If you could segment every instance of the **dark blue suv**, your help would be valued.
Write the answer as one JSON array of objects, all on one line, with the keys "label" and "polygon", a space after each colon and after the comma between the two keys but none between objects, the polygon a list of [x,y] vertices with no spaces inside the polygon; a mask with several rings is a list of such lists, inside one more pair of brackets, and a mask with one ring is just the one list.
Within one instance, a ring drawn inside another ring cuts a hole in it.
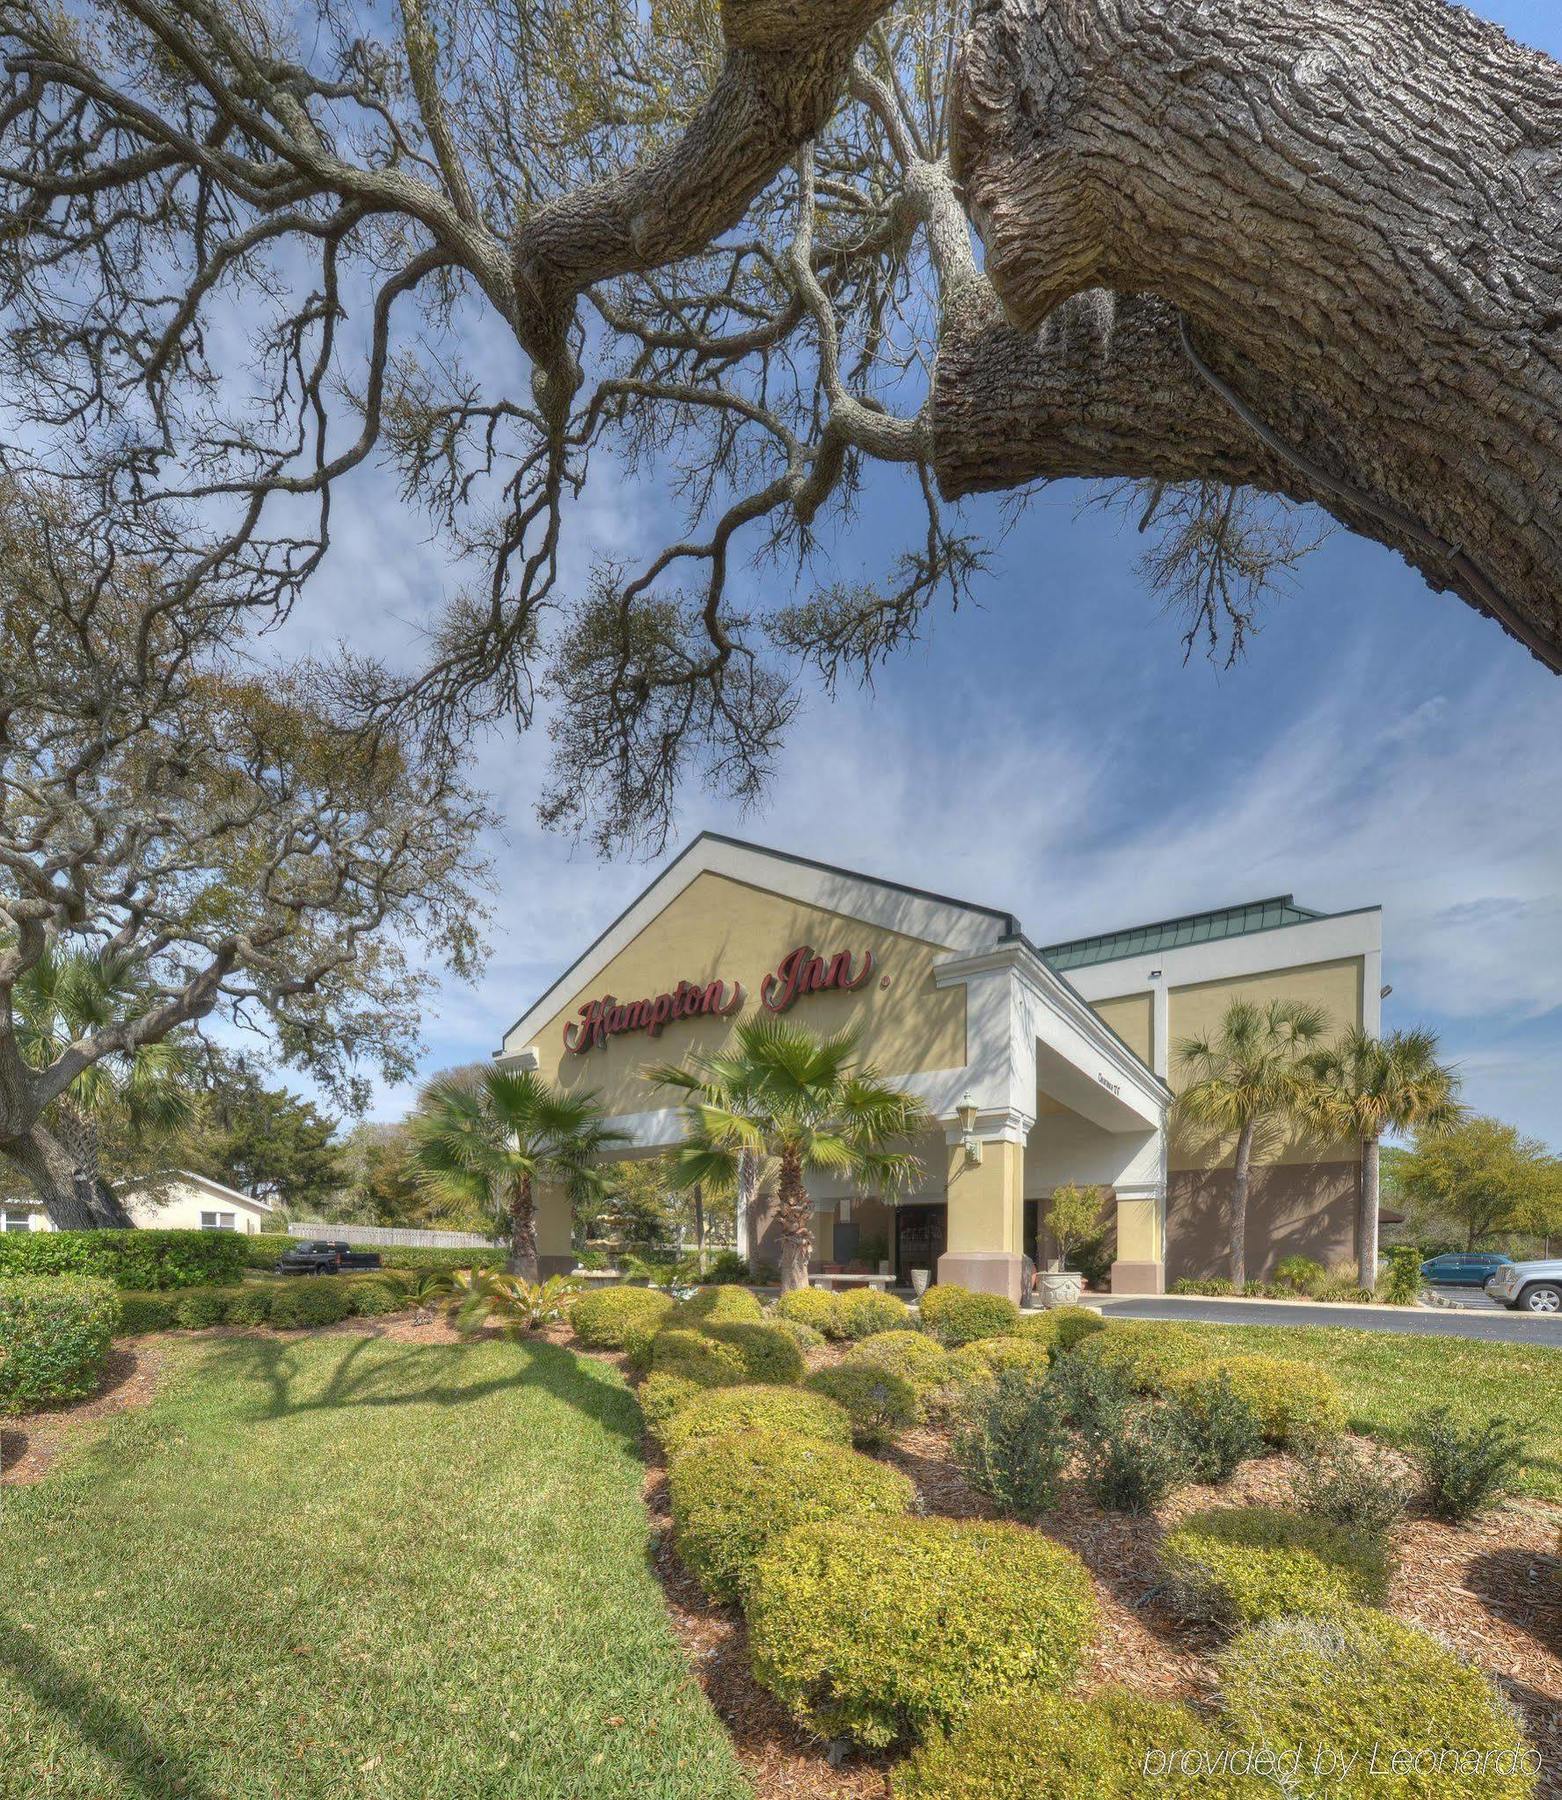
[{"label": "dark blue suv", "polygon": [[1457,1286],[1484,1289],[1487,1280],[1499,1269],[1511,1263],[1513,1258],[1501,1253],[1468,1252],[1443,1254],[1421,1263],[1421,1274],[1431,1284],[1441,1286]]}]

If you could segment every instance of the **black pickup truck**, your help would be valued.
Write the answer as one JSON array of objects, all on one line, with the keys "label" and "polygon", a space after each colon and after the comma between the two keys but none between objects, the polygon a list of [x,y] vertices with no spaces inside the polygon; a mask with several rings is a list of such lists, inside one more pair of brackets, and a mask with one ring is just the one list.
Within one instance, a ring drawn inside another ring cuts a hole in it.
[{"label": "black pickup truck", "polygon": [[277,1274],[334,1274],[349,1270],[379,1269],[381,1265],[380,1253],[356,1249],[344,1241],[302,1240],[282,1255],[274,1267]]}]

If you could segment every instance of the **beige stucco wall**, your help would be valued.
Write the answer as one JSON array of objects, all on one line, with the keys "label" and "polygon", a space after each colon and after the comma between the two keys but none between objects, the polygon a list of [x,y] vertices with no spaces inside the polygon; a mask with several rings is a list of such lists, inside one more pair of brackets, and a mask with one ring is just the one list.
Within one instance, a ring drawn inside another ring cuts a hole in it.
[{"label": "beige stucco wall", "polygon": [[174,1179],[144,1195],[126,1194],[127,1211],[138,1227],[160,1229],[200,1229],[202,1211],[234,1214],[234,1229],[241,1234],[253,1235],[272,1226],[274,1215],[269,1209],[244,1197],[215,1193],[194,1181]]},{"label": "beige stucco wall", "polygon": [[758,1008],[760,982],[797,944],[808,943],[820,955],[871,950],[876,964],[868,984],[853,993],[829,991],[800,997],[786,1016],[820,1034],[860,1023],[863,1055],[889,1076],[962,1066],[967,1061],[964,989],[934,987],[931,967],[948,949],[750,886],[707,871],[685,888],[638,936],[534,1035],[542,1076],[569,1088],[595,1088],[609,1114],[637,1113],[672,1103],[644,1082],[642,1071],[649,1065],[680,1062],[692,1051],[715,1052],[731,1030],[731,1020],[700,1018],[671,1021],[655,1039],[643,1031],[624,1033],[581,1055],[565,1052],[561,1034],[583,1005],[610,993],[625,1002],[672,990],[680,980],[703,985],[716,978],[743,983],[746,1011]]},{"label": "beige stucco wall", "polygon": [[1091,1008],[1113,1032],[1148,1066],[1153,1067],[1153,995],[1146,992],[1094,1001]]}]

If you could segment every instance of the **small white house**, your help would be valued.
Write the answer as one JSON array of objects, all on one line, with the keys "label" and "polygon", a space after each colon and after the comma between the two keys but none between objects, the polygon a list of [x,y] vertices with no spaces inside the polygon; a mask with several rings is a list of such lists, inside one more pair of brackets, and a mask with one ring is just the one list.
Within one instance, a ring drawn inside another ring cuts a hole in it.
[{"label": "small white house", "polygon": [[[122,1192],[129,1212],[136,1226],[161,1229],[195,1229],[233,1231],[247,1235],[278,1227],[275,1221],[276,1209],[272,1202],[248,1195],[209,1178],[187,1171],[169,1171],[143,1183],[122,1183]],[[41,1207],[28,1200],[11,1199],[0,1204],[0,1231],[50,1230],[54,1227]]]}]

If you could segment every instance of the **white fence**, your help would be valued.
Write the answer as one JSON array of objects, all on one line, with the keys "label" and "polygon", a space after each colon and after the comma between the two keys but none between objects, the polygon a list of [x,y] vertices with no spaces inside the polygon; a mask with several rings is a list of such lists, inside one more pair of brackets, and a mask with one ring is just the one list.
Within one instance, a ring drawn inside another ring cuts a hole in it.
[{"label": "white fence", "polygon": [[498,1247],[499,1240],[475,1234],[414,1229],[313,1222],[309,1223],[291,1223],[287,1229],[293,1237],[383,1246],[458,1249],[486,1249]]}]

